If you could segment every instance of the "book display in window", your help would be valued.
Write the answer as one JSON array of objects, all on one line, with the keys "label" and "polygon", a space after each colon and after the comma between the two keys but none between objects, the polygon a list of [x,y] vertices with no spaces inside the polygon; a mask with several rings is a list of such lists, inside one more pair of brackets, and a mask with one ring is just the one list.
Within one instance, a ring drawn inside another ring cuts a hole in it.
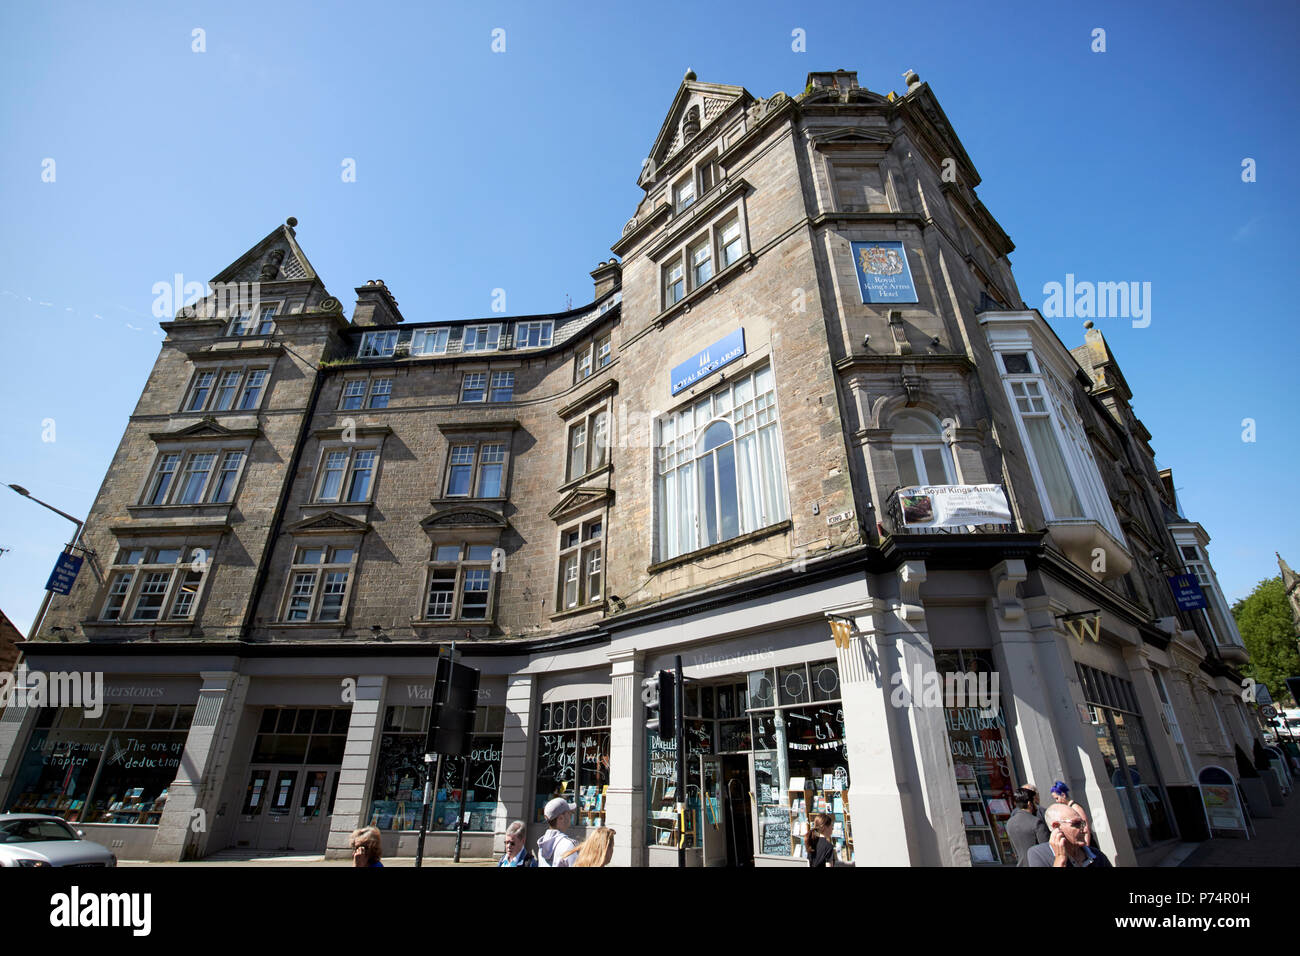
[{"label": "book display in window", "polygon": [[853,862],[853,846],[848,791],[842,788],[846,777],[828,772],[820,778],[791,778],[787,807],[790,819],[788,852],[764,849],[764,853],[775,852],[806,859],[806,839],[810,818],[819,813],[831,814],[834,819],[832,838],[835,845],[836,859],[841,862]]},{"label": "book display in window", "polygon": [[[677,813],[676,758],[676,741],[661,741],[656,734],[649,734],[647,753],[650,771],[647,792],[647,822],[649,844],[677,847],[683,835],[682,822]],[[684,847],[697,849],[702,825],[703,805],[701,797],[700,757],[713,752],[711,729],[707,721],[689,720],[685,723],[688,742],[687,769],[687,784],[685,794]]]}]

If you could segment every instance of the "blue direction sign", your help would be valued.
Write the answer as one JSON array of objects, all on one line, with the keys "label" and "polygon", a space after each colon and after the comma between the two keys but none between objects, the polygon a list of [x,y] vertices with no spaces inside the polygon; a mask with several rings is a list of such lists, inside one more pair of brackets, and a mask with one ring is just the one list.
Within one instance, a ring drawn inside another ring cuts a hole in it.
[{"label": "blue direction sign", "polygon": [[1191,574],[1175,575],[1168,578],[1169,583],[1179,609],[1184,610],[1202,609],[1207,608],[1206,598],[1195,576]]},{"label": "blue direction sign", "polygon": [[69,594],[84,559],[80,556],[62,552],[59,557],[46,585],[46,590],[63,595]]},{"label": "blue direction sign", "polygon": [[744,331],[741,327],[672,369],[671,376],[671,394],[675,395],[745,354]]}]

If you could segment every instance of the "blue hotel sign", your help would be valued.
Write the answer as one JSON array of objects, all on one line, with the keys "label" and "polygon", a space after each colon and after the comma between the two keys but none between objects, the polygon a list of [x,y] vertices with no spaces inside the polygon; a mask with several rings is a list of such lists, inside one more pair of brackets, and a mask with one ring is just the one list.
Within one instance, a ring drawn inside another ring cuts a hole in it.
[{"label": "blue hotel sign", "polygon": [[45,587],[49,591],[63,595],[68,595],[77,576],[83,561],[81,556],[64,553],[59,556]]},{"label": "blue hotel sign", "polygon": [[1207,608],[1206,598],[1195,576],[1191,574],[1175,575],[1168,578],[1169,583],[1179,609],[1184,610],[1202,609]]},{"label": "blue hotel sign", "polygon": [[917,303],[918,299],[903,244],[899,241],[878,241],[874,242],[852,242],[851,247],[863,304],[904,303]]},{"label": "blue hotel sign", "polygon": [[671,394],[675,395],[688,388],[745,354],[744,331],[740,328],[677,366],[671,371]]}]

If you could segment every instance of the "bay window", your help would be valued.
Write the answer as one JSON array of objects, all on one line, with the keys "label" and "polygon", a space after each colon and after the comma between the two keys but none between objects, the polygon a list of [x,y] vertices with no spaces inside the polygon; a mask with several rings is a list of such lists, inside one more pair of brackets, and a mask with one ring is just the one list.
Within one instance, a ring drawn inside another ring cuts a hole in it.
[{"label": "bay window", "polygon": [[656,492],[659,540],[657,554],[661,561],[784,521],[789,517],[782,467],[782,447],[778,424],[773,376],[769,366],[725,384],[689,405],[665,416],[658,421],[656,444]]}]

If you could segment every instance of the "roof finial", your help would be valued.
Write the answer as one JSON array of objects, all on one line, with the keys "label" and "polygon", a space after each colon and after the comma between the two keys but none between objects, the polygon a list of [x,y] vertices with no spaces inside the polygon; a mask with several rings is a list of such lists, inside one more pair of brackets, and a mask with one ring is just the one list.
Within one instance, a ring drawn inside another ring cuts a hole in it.
[{"label": "roof finial", "polygon": [[684,81],[694,81],[698,78],[696,74],[689,66],[684,76]]},{"label": "roof finial", "polygon": [[903,78],[904,78],[909,90],[913,87],[920,84],[920,79],[916,72],[910,69],[903,74]]},{"label": "roof finial", "polygon": [[296,217],[291,216],[286,219],[286,224],[290,229],[294,229],[298,225],[298,221]]},{"label": "roof finial", "polygon": [[1084,329],[1091,329],[1095,326],[1092,320],[1087,320],[1084,324]]}]

